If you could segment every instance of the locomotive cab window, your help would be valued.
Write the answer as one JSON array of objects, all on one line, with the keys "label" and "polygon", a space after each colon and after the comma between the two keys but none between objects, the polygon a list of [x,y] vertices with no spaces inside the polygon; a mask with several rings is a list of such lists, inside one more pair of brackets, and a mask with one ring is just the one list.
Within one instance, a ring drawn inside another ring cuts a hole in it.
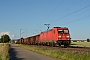
[{"label": "locomotive cab window", "polygon": [[58,30],[58,33],[64,33],[64,30]]},{"label": "locomotive cab window", "polygon": [[64,33],[69,33],[69,31],[68,30],[64,30]]},{"label": "locomotive cab window", "polygon": [[58,33],[69,33],[69,31],[67,30],[58,30]]}]

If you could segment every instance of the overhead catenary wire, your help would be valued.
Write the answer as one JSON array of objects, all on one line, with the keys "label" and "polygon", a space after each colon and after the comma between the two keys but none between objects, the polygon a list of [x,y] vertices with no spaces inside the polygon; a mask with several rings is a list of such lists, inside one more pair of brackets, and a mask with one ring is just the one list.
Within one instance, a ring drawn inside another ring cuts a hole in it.
[{"label": "overhead catenary wire", "polygon": [[[58,6],[46,17],[45,20],[56,10],[60,5],[61,7],[61,4],[65,1],[63,0],[62,0]],[[82,1],[83,0],[80,0],[80,1],[74,4],[69,8],[68,8],[62,12],[69,10],[71,7],[72,7],[78,3]],[[41,25],[40,29],[42,27]],[[51,23],[51,22],[50,21],[50,23]],[[43,22],[43,24],[44,24],[44,23]],[[37,27],[37,26],[36,25],[36,27]]]},{"label": "overhead catenary wire", "polygon": [[80,9],[68,14],[58,19],[51,22],[49,23],[54,23],[55,22],[68,16],[78,12],[86,8],[90,7],[90,5],[86,6]]},{"label": "overhead catenary wire", "polygon": [[[68,16],[78,12],[86,8],[90,7],[90,5],[89,5],[87,6],[86,6],[80,9],[68,14],[60,18],[49,23],[49,24],[54,23],[59,20],[64,18]],[[76,21],[76,20],[75,19],[75,21]],[[42,25],[42,27],[43,27],[43,26]]]},{"label": "overhead catenary wire", "polygon": [[86,18],[90,17],[90,15],[83,17],[79,19],[67,22],[63,24],[60,25],[63,25],[73,23],[77,21],[82,20]]},{"label": "overhead catenary wire", "polygon": [[[83,0],[80,0],[80,1],[74,4],[70,7],[66,9],[57,15],[58,16],[66,11],[68,11],[69,10],[77,4],[81,2]],[[54,16],[53,18],[55,18]]]},{"label": "overhead catenary wire", "polygon": [[65,1],[63,0],[62,0],[58,6],[48,15],[47,16],[45,19],[46,20],[57,8],[61,6],[61,4]]},{"label": "overhead catenary wire", "polygon": [[[70,13],[65,15],[65,16],[62,17],[58,19],[51,22],[50,23],[50,24],[55,22],[59,20],[67,17],[68,16],[78,12],[86,8],[90,7],[90,5],[89,5],[87,6],[86,6],[80,9]],[[43,26],[42,25],[42,27],[43,27]],[[40,28],[41,28],[41,27],[40,26]]]},{"label": "overhead catenary wire", "polygon": [[[60,7],[61,5],[64,2],[64,0],[61,1],[56,8],[54,8],[54,10],[45,18],[45,21],[58,7]],[[35,26],[38,27],[38,25]],[[44,25],[42,27],[43,27]],[[40,27],[40,28],[42,28]],[[42,23],[41,23],[42,24]],[[43,23],[44,24],[44,23]],[[35,30],[36,30],[36,29]]]},{"label": "overhead catenary wire", "polygon": [[71,21],[67,22],[63,24],[60,25],[64,25],[76,22],[82,20],[86,18],[89,18],[90,16],[89,14],[88,16],[82,17],[82,18]]},{"label": "overhead catenary wire", "polygon": [[[46,20],[57,8],[65,1],[63,0],[62,0],[58,6],[47,16],[48,17],[44,19]],[[75,4],[73,4],[70,8],[77,4],[77,3]],[[68,10],[69,10],[69,8],[65,10],[65,11]],[[80,3],[79,2],[83,0],[80,0],[78,3]],[[40,28],[43,27],[42,25]],[[43,24],[44,24],[44,23],[43,22]],[[63,11],[63,12],[64,12],[64,11]]]}]

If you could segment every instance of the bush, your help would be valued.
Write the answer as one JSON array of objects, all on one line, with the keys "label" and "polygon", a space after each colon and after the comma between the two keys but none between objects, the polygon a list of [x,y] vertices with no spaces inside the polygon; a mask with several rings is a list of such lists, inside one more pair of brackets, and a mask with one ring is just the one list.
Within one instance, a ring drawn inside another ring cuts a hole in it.
[{"label": "bush", "polygon": [[87,39],[87,42],[90,42],[90,39]]}]

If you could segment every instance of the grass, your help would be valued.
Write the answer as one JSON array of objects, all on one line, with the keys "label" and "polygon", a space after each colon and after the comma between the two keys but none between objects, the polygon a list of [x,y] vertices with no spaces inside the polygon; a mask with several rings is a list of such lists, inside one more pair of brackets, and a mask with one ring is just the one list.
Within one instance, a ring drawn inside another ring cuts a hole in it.
[{"label": "grass", "polygon": [[3,44],[5,45],[1,44],[0,45],[0,60],[10,60],[9,52],[10,46],[9,48],[9,44]]},{"label": "grass", "polygon": [[19,44],[21,45],[17,45],[28,50],[39,53],[45,55],[55,58],[62,60],[89,60],[90,58],[90,53],[82,54],[73,53],[69,51],[70,52],[66,52],[65,50],[65,52],[57,49],[53,49],[45,47],[39,48],[41,47],[35,46],[23,45]]},{"label": "grass", "polygon": [[84,47],[90,47],[90,42],[71,42],[71,46],[75,46]]}]

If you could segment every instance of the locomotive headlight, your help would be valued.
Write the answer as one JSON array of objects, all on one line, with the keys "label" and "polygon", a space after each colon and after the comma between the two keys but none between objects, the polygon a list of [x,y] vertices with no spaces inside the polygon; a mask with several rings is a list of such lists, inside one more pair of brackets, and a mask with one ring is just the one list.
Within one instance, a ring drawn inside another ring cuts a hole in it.
[{"label": "locomotive headlight", "polygon": [[69,38],[69,36],[66,37]]},{"label": "locomotive headlight", "polygon": [[61,36],[57,36],[60,38],[61,38]]}]

